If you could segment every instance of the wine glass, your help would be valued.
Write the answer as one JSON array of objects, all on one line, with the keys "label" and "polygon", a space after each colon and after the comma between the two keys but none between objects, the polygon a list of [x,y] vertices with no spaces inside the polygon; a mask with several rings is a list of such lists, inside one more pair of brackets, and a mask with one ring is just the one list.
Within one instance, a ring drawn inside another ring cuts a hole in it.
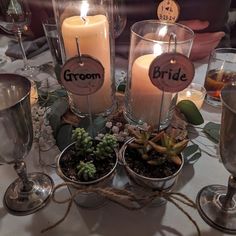
[{"label": "wine glass", "polygon": [[125,9],[125,0],[117,0],[113,2],[114,14],[114,35],[116,39],[120,34],[121,34],[124,29],[126,25],[127,19],[127,15]]},{"label": "wine glass", "polygon": [[232,174],[229,178],[228,187],[220,185],[213,185],[207,186],[200,190],[197,197],[197,202],[198,210],[203,219],[209,224],[213,227],[218,229],[224,232],[229,233],[235,234],[236,232],[236,164],[236,96],[236,82],[232,82],[225,85],[221,91],[222,111],[222,117],[220,133],[220,153],[224,167]]},{"label": "wine glass", "polygon": [[206,76],[204,86],[207,92],[206,97],[206,102],[212,106],[217,107],[221,107],[220,92],[222,87],[227,83],[236,81],[236,49],[234,48],[217,48],[212,51],[209,59]]},{"label": "wine glass", "polygon": [[5,17],[8,22],[7,26],[9,30],[17,36],[17,38],[20,48],[24,65],[23,68],[20,68],[14,72],[18,74],[29,77],[29,78],[35,76],[39,71],[38,67],[34,66],[30,66],[26,56],[22,40],[22,33],[28,31],[31,18],[31,13],[28,5],[27,0],[10,0],[6,11]]},{"label": "wine glass", "polygon": [[54,18],[51,18],[44,20],[42,23],[44,31],[51,54],[53,62],[54,71],[57,79],[60,84],[60,75],[62,64],[63,66],[61,51],[59,36],[59,34],[57,30],[57,26]]},{"label": "wine glass", "polygon": [[19,176],[7,189],[4,196],[4,206],[11,214],[18,215],[26,215],[34,212],[46,205],[52,193],[53,183],[52,179],[48,175],[39,172],[27,174],[24,160],[23,160],[30,150],[32,145],[33,136],[31,112],[30,99],[30,92],[31,84],[29,80],[22,76],[14,74],[0,74],[0,135],[1,139],[0,146],[0,163],[14,164],[14,168]]}]

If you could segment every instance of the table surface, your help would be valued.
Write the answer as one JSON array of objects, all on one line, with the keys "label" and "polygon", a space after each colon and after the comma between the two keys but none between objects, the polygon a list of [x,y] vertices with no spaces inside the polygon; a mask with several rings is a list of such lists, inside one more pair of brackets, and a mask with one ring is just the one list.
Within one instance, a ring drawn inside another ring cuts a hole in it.
[{"label": "table surface", "polygon": [[[34,214],[26,216],[14,216],[9,214],[4,208],[2,202],[0,204],[0,236],[10,236],[14,235],[23,236],[37,236],[41,235],[72,236],[78,235],[83,236],[116,236],[121,235],[126,236],[181,236],[192,236],[197,235],[196,229],[183,213],[178,210],[172,203],[168,203],[159,207],[148,207],[144,209],[136,211],[130,211],[110,202],[104,207],[94,210],[87,210],[79,208],[74,205],[65,221],[55,228],[43,234],[39,232],[54,223],[63,215],[66,209],[67,205],[60,205],[50,202],[46,207]],[[182,193],[195,200],[198,192],[203,187],[210,184],[226,184],[229,174],[220,161],[218,151],[218,147],[203,137],[198,137],[195,141],[213,155],[203,153],[200,159],[193,164],[185,165],[176,185],[174,190]],[[56,184],[61,183],[61,179],[57,176],[53,168],[40,166],[38,162],[39,158],[38,150],[35,144],[25,160],[28,168],[28,172],[38,171],[42,171],[50,175]],[[7,188],[14,180],[17,176],[11,165],[0,165],[0,199],[2,199]],[[204,236],[213,235],[215,236],[228,235],[214,229],[206,224],[199,215],[197,210],[181,205],[191,216],[198,224]],[[204,104],[201,112],[206,122],[210,121],[220,123],[221,115],[221,111]],[[194,78],[194,82],[203,83],[204,77],[206,70],[206,60],[195,63],[196,73]],[[20,60],[9,62],[0,66],[0,73],[7,72],[13,72],[18,67],[22,65]],[[51,60],[50,51],[46,51],[32,60],[32,63],[41,64]],[[42,153],[42,157],[47,161],[54,161],[59,152],[56,147],[48,152]],[[4,43],[7,41],[5,37],[0,36],[0,54],[2,56],[5,49]],[[59,191],[59,197],[68,197],[69,194],[66,188]],[[48,75],[44,74],[39,76],[39,79],[45,79]]]}]

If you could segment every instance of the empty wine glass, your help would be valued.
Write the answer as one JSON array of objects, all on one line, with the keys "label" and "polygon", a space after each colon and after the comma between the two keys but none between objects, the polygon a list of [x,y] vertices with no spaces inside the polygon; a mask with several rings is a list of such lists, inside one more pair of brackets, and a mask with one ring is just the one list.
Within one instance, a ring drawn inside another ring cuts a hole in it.
[{"label": "empty wine glass", "polygon": [[220,153],[224,167],[232,174],[229,178],[228,187],[220,185],[212,185],[204,187],[198,194],[197,198],[197,202],[198,210],[203,219],[209,224],[213,227],[218,229],[224,232],[229,233],[236,234],[236,195],[235,197],[236,189],[236,102],[236,82],[235,82],[224,85],[226,86],[221,90],[222,112],[222,117],[220,133]]},{"label": "empty wine glass", "polygon": [[24,67],[17,70],[16,73],[24,76],[31,77],[36,76],[34,75],[38,74],[39,70],[36,66],[30,66],[26,56],[22,40],[22,33],[28,30],[29,29],[28,27],[30,23],[31,17],[31,13],[28,5],[27,0],[10,0],[8,6],[7,5],[6,18],[8,22],[7,26],[9,30],[17,36],[17,38],[20,48],[24,65]]},{"label": "empty wine glass", "polygon": [[125,3],[125,0],[117,0],[113,2],[114,14],[114,34],[115,38],[116,38],[121,34],[125,27],[126,26],[127,18]]},{"label": "empty wine glass", "polygon": [[14,164],[14,168],[19,176],[7,189],[4,196],[4,205],[11,214],[18,215],[25,215],[33,213],[43,207],[48,201],[52,193],[53,183],[52,179],[48,175],[39,172],[26,174],[26,165],[23,160],[31,149],[33,136],[30,99],[30,92],[31,84],[29,80],[22,76],[13,74],[0,74],[0,135],[1,139],[0,146],[0,163],[10,164]]},{"label": "empty wine glass", "polygon": [[62,64],[63,66],[61,51],[59,36],[59,34],[57,30],[57,26],[55,20],[56,19],[51,18],[49,19],[47,19],[42,22],[43,27],[45,36],[46,36],[47,41],[52,57],[54,67],[54,71],[56,75],[56,77],[59,83],[60,83],[60,75]]}]

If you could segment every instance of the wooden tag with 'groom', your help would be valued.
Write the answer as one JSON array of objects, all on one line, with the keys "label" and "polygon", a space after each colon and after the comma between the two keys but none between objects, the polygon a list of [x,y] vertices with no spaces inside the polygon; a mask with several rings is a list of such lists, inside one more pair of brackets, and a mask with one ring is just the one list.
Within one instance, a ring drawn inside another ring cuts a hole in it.
[{"label": "wooden tag with 'groom'", "polygon": [[61,81],[66,90],[74,94],[83,96],[88,95],[90,95],[98,91],[102,86],[104,82],[104,68],[102,64],[97,60],[87,55],[81,55],[83,56],[79,56],[71,58],[65,63],[61,71]]}]

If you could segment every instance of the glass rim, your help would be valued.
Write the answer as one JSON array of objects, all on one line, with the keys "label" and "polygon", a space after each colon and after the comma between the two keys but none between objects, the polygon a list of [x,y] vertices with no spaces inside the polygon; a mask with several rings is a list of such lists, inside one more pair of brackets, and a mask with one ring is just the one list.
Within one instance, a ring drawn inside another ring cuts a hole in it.
[{"label": "glass rim", "polygon": [[[209,59],[209,61],[212,59],[218,60],[219,61],[226,62],[230,64],[236,64],[236,48],[231,48],[227,47],[229,48],[217,48],[211,51]],[[217,57],[217,53],[230,53],[232,50],[232,53],[235,53],[235,60],[234,62],[227,59],[227,60],[222,59]]]},{"label": "glass rim", "polygon": [[202,92],[206,93],[206,90],[203,84],[198,83],[194,82],[190,83],[188,87],[184,89],[191,88],[191,86],[194,88],[198,89],[203,90]]},{"label": "glass rim", "polygon": [[150,23],[159,23],[163,25],[163,26],[165,25],[172,26],[176,25],[182,28],[190,33],[191,37],[189,39],[178,41],[177,39],[177,45],[178,43],[180,44],[189,42],[193,41],[194,37],[194,31],[190,28],[189,27],[179,23],[161,22],[163,21],[156,20],[152,19],[154,20],[144,20],[136,22],[132,25],[130,29],[131,29],[131,33],[132,33],[143,40],[146,41],[154,43],[167,44],[169,44],[169,41],[165,42],[163,41],[150,39],[143,36],[134,31],[134,27],[138,26],[137,25],[145,22]]},{"label": "glass rim", "polygon": [[15,84],[20,83],[17,81],[21,80],[22,86],[25,90],[24,92],[17,101],[12,102],[14,103],[9,104],[5,107],[4,108],[0,108],[0,113],[11,109],[19,104],[26,99],[27,96],[30,96],[31,88],[31,83],[29,79],[23,76],[11,73],[5,73],[1,74],[2,78],[0,78],[0,82],[2,79],[4,83],[4,79],[5,81],[9,81],[10,78]]}]

